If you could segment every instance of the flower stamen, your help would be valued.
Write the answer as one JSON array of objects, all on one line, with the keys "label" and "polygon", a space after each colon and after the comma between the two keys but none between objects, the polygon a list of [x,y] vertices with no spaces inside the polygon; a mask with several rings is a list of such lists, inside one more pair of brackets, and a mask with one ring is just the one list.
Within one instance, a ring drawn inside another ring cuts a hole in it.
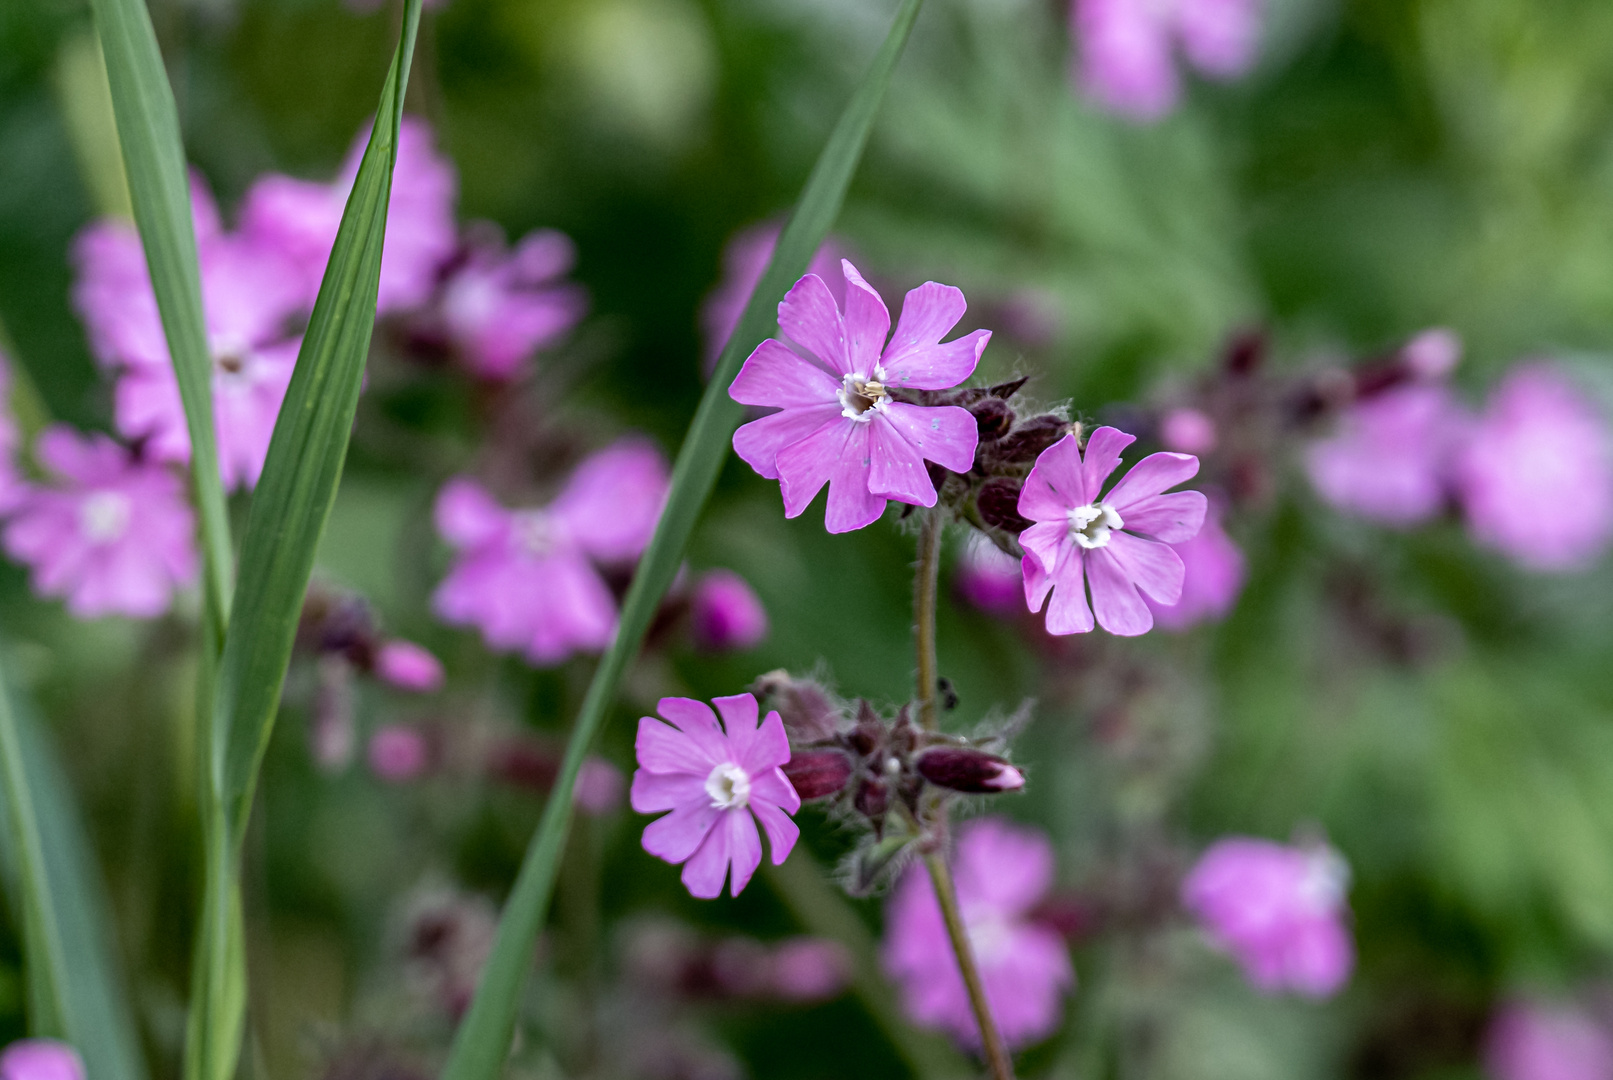
[{"label": "flower stamen", "polygon": [[1078,507],[1070,511],[1068,516],[1070,537],[1081,547],[1087,549],[1103,548],[1109,544],[1111,531],[1123,528],[1123,520],[1114,508],[1100,502]]},{"label": "flower stamen", "polygon": [[873,411],[883,402],[889,400],[889,393],[883,381],[883,371],[876,370],[874,378],[868,378],[858,375],[844,376],[843,387],[837,392],[845,417],[862,422],[871,421]]},{"label": "flower stamen", "polygon": [[750,799],[751,781],[747,772],[737,764],[726,762],[713,767],[704,785],[713,807],[717,809],[742,809],[748,806]]}]

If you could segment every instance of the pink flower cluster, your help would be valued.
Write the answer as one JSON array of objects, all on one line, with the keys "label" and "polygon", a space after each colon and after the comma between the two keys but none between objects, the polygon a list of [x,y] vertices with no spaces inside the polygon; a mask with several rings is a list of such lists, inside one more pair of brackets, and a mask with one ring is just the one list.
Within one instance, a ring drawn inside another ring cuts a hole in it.
[{"label": "pink flower cluster", "polygon": [[455,562],[432,598],[435,611],[445,622],[479,628],[489,646],[500,651],[521,651],[533,664],[556,664],[575,652],[603,650],[616,632],[616,601],[598,567],[632,563],[650,541],[670,480],[661,453],[645,441],[629,437],[582,461],[558,496],[546,506],[510,510],[502,506],[478,483],[464,476],[451,481],[439,492],[434,513],[439,534],[456,552]]},{"label": "pink flower cluster", "polygon": [[[1063,940],[1055,930],[1030,918],[1034,908],[1045,899],[1055,879],[1052,843],[1040,832],[997,817],[970,821],[959,830],[953,868],[958,904],[981,974],[988,1002],[1005,1040],[1014,1046],[1030,1044],[1054,1032],[1062,1019],[1062,996],[1072,988],[1076,978]],[[905,873],[887,905],[883,966],[900,988],[905,1010],[916,1023],[945,1030],[966,1045],[979,1046],[979,1033],[929,876],[920,864]]]},{"label": "pink flower cluster", "polygon": [[1603,553],[1613,535],[1613,433],[1603,412],[1576,383],[1555,366],[1537,361],[1518,365],[1501,380],[1481,413],[1471,416],[1438,379],[1452,366],[1438,357],[1425,380],[1394,387],[1350,407],[1333,435],[1312,444],[1307,451],[1306,467],[1317,492],[1334,507],[1392,526],[1406,527],[1430,520],[1452,503],[1460,506],[1472,538],[1533,572],[1566,572],[1585,568]]},{"label": "pink flower cluster", "polygon": [[1174,54],[1178,45],[1192,67],[1211,79],[1229,80],[1245,74],[1254,64],[1260,27],[1260,0],[1073,0],[1070,11],[1071,29],[1079,48],[1073,79],[1098,105],[1135,120],[1156,120],[1172,110],[1181,94]]},{"label": "pink flower cluster", "polygon": [[1326,997],[1341,988],[1354,966],[1354,950],[1346,919],[1347,867],[1335,850],[1325,846],[1289,846],[1259,839],[1237,837],[1220,840],[1206,851],[1182,884],[1182,903],[1199,920],[1211,942],[1236,957],[1250,982],[1264,993],[1288,990],[1309,997]]}]

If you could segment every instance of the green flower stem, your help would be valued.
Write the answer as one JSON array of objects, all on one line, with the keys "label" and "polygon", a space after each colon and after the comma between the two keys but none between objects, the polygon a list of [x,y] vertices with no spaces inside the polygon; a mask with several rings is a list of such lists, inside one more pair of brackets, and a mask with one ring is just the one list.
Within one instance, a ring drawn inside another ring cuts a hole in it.
[{"label": "green flower stem", "polygon": [[941,541],[944,533],[944,512],[936,508],[922,512],[915,575],[914,595],[917,698],[920,726],[927,731],[938,731],[939,723],[937,698],[939,679],[936,646],[936,619]]},{"label": "green flower stem", "polygon": [[931,851],[924,856],[937,899],[981,1035],[983,1051],[993,1080],[1013,1080],[1014,1075],[1012,1062],[990,1010],[970,940],[958,906],[953,880],[943,854]]}]

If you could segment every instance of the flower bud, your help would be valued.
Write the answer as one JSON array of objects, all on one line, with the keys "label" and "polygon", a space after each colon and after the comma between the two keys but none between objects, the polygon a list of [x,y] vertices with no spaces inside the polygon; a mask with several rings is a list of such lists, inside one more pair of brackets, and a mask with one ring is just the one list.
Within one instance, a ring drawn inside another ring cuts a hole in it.
[{"label": "flower bud", "polygon": [[374,668],[376,675],[387,683],[407,691],[429,693],[440,689],[444,681],[444,667],[432,653],[415,643],[400,639],[393,639],[384,643],[375,653]]},{"label": "flower bud", "polygon": [[372,734],[368,748],[368,762],[373,773],[382,780],[394,783],[407,782],[421,777],[433,767],[435,755],[431,740],[426,732],[413,725],[394,723],[381,726]]},{"label": "flower bud", "polygon": [[782,668],[759,676],[750,687],[752,692],[767,700],[772,709],[778,712],[787,731],[794,741],[815,742],[831,738],[838,732],[841,715],[840,709],[823,686],[811,679],[795,679]]},{"label": "flower bud", "polygon": [[969,410],[976,420],[980,442],[987,442],[999,439],[1009,431],[1015,421],[1016,415],[1012,407],[999,397],[988,397],[970,406]]},{"label": "flower bud", "polygon": [[939,746],[924,751],[916,759],[916,769],[926,780],[938,786],[965,793],[982,794],[1010,791],[1022,788],[1025,782],[1023,775],[1004,758],[969,747],[955,746]]},{"label": "flower bud", "polygon": [[691,603],[691,628],[696,644],[702,649],[713,652],[748,649],[760,643],[768,633],[768,621],[765,609],[745,579],[732,571],[716,570],[705,574],[695,588]]},{"label": "flower bud", "polygon": [[888,807],[888,786],[880,779],[867,779],[859,787],[853,801],[854,807],[858,812],[872,821],[877,821],[882,818]]},{"label": "flower bud", "polygon": [[852,773],[851,760],[841,751],[829,749],[814,751],[795,751],[782,770],[804,802],[837,794],[844,788]]},{"label": "flower bud", "polygon": [[998,441],[993,448],[993,457],[1004,462],[1026,464],[1034,462],[1042,452],[1055,443],[1071,430],[1070,422],[1054,414],[1045,414],[1021,422],[1013,431]]},{"label": "flower bud", "polygon": [[1017,508],[1021,485],[1018,481],[999,477],[987,481],[980,489],[977,495],[977,507],[982,518],[987,524],[1017,535],[1032,524],[1020,515]]}]

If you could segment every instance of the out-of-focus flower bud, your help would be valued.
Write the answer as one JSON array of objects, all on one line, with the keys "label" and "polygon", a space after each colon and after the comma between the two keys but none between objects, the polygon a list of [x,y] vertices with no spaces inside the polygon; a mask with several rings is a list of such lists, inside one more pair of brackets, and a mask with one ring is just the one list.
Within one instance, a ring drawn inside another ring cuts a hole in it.
[{"label": "out-of-focus flower bud", "polygon": [[835,795],[843,790],[852,773],[852,765],[848,756],[839,750],[828,749],[813,751],[795,751],[782,770],[803,801]]},{"label": "out-of-focus flower bud", "polygon": [[1018,513],[1018,500],[1021,485],[1018,481],[1000,477],[989,480],[982,485],[977,495],[977,507],[982,519],[988,524],[1016,535],[1032,524]]},{"label": "out-of-focus flower bud", "polygon": [[999,439],[1009,431],[1017,417],[1013,409],[1006,401],[996,397],[988,397],[970,406],[969,410],[976,420],[980,442],[987,442]]},{"label": "out-of-focus flower bud", "polygon": [[578,809],[597,817],[613,811],[621,804],[626,780],[619,768],[598,756],[585,759],[578,774],[573,794],[573,803]]},{"label": "out-of-focus flower bud", "polygon": [[1044,414],[1024,421],[993,445],[990,455],[995,459],[1006,463],[1027,464],[1033,463],[1041,453],[1071,431],[1072,427],[1070,422],[1056,415]]},{"label": "out-of-focus flower bud", "polygon": [[882,780],[870,778],[866,780],[859,786],[854,799],[854,805],[857,811],[871,821],[877,821],[882,818],[888,807],[889,802],[887,785]]},{"label": "out-of-focus flower bud", "polygon": [[386,641],[375,653],[374,670],[379,678],[401,689],[414,692],[433,692],[441,688],[444,681],[444,670],[440,661],[430,652],[417,644],[399,639]]},{"label": "out-of-focus flower bud", "polygon": [[919,754],[915,763],[916,770],[929,782],[955,791],[974,794],[984,794],[1018,790],[1026,783],[1023,774],[1002,757],[969,747],[953,746],[940,746],[928,749]]},{"label": "out-of-focus flower bud", "polygon": [[774,951],[772,966],[773,991],[780,998],[792,1001],[823,1001],[837,996],[849,983],[852,963],[846,949],[837,942],[821,938],[799,937],[780,943]]},{"label": "out-of-focus flower bud", "polygon": [[1185,407],[1169,410],[1160,421],[1160,440],[1167,449],[1175,452],[1202,455],[1214,449],[1218,441],[1216,427],[1210,417],[1200,410]]},{"label": "out-of-focus flower bud", "polygon": [[85,1080],[85,1069],[79,1054],[69,1044],[49,1039],[25,1039],[10,1043],[0,1055],[0,1080]]},{"label": "out-of-focus flower bud", "polygon": [[811,679],[794,678],[782,668],[760,676],[749,689],[780,714],[781,719],[793,741],[809,743],[831,738],[838,732],[842,715],[840,709],[824,687]]},{"label": "out-of-focus flower bud", "polygon": [[742,650],[754,647],[766,637],[768,629],[767,614],[760,601],[745,579],[732,571],[715,570],[704,575],[695,588],[691,601],[691,628],[697,646],[710,651]]},{"label": "out-of-focus flower bud", "polygon": [[390,782],[399,783],[417,779],[432,768],[434,755],[431,741],[425,732],[415,726],[402,724],[387,724],[377,729],[371,736],[367,756],[371,770],[379,778]]},{"label": "out-of-focus flower bud", "polygon": [[1238,332],[1229,339],[1223,355],[1223,365],[1228,372],[1236,376],[1249,376],[1264,366],[1269,342],[1264,331],[1255,329]]},{"label": "out-of-focus flower bud", "polygon": [[1423,331],[1411,338],[1401,349],[1401,359],[1412,376],[1421,380],[1433,381],[1445,378],[1456,368],[1462,356],[1463,344],[1459,335],[1447,328],[1437,327]]},{"label": "out-of-focus flower bud", "polygon": [[310,749],[315,764],[324,771],[334,773],[344,771],[351,763],[355,752],[356,734],[351,666],[337,654],[320,657],[317,667],[317,678],[309,733]]}]

